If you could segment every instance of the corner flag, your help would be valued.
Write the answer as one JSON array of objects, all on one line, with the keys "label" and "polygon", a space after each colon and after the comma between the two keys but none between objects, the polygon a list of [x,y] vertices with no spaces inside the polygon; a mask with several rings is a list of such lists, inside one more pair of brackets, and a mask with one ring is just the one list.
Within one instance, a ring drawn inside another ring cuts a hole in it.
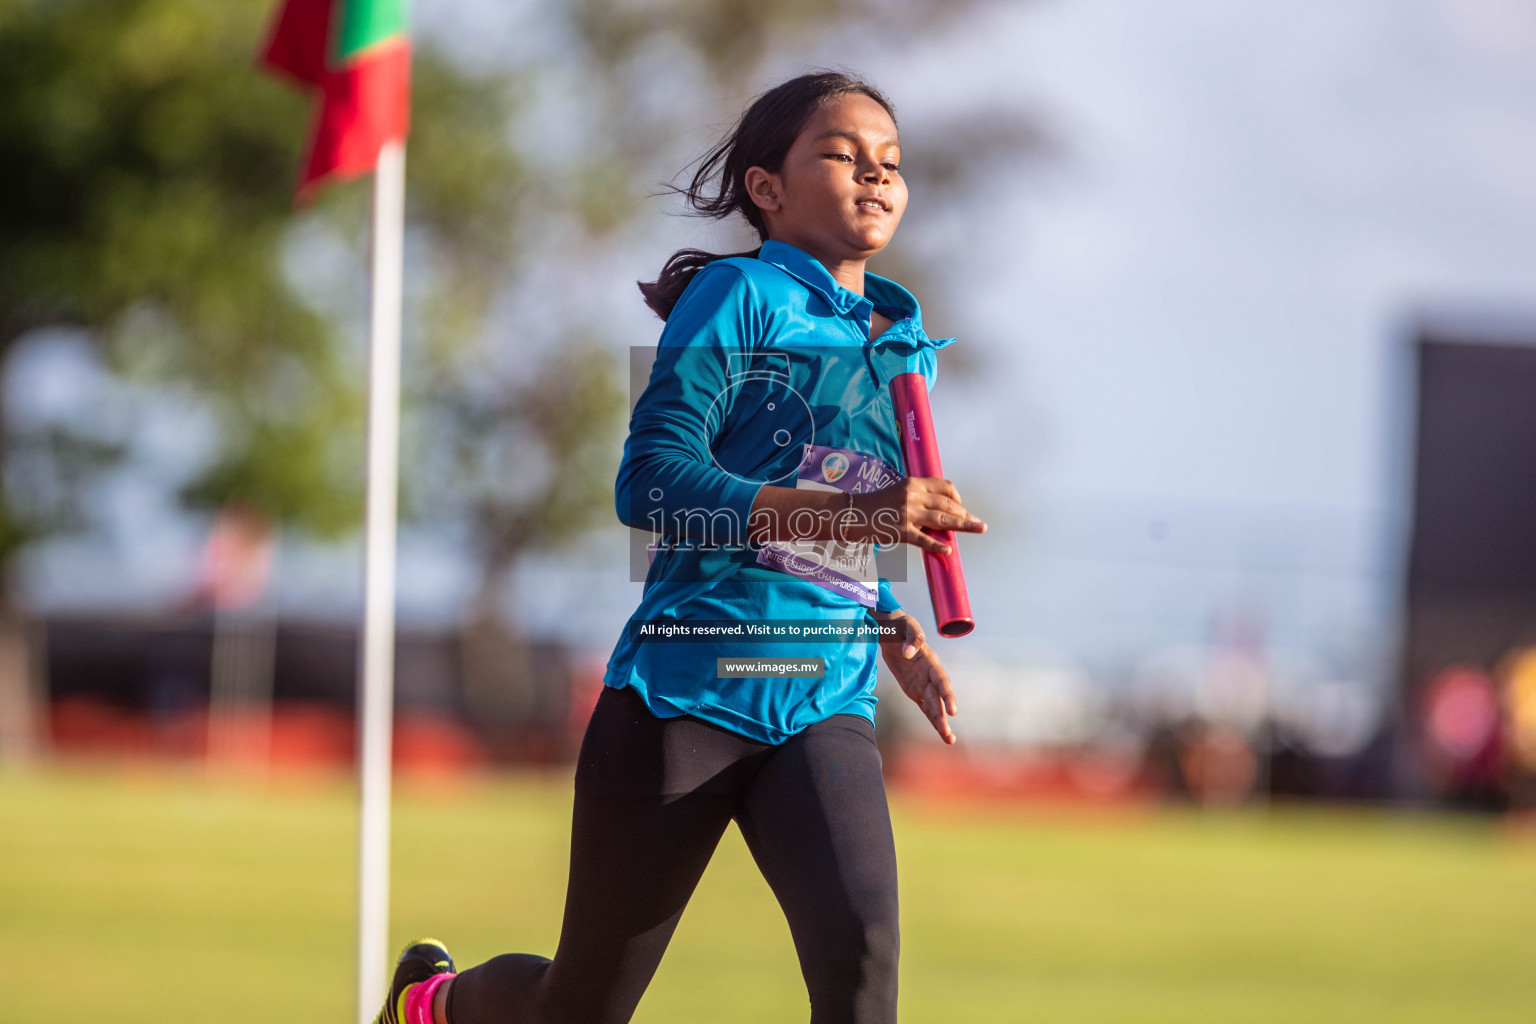
[{"label": "corner flag", "polygon": [[261,60],[268,68],[318,92],[318,103],[310,144],[299,182],[298,199],[305,200],[328,180],[373,172],[384,143],[405,140],[409,125],[410,69],[411,49],[405,0],[285,0],[275,19]]},{"label": "corner flag", "polygon": [[366,1024],[385,987],[388,923],[394,631],[404,215],[404,143],[408,127],[410,50],[405,0],[284,0],[262,54],[263,64],[319,92],[319,106],[296,200],[304,203],[326,181],[373,172],[367,452],[367,504],[364,542],[363,623],[359,645],[359,759],[360,803],[358,848],[357,1021]]}]

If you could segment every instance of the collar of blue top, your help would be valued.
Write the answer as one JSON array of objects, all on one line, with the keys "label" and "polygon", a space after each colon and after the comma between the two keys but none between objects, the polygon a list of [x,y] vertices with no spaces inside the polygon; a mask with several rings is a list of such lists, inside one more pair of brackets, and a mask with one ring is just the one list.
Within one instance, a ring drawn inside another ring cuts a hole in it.
[{"label": "collar of blue top", "polygon": [[[821,262],[800,248],[778,240],[767,240],[762,245],[757,258],[779,268],[819,295],[840,314],[846,316],[856,311],[867,325],[872,309],[894,321],[892,327],[879,339],[880,344],[905,342],[904,347],[927,347],[940,348],[954,342],[955,338],[929,339],[922,328],[920,304],[909,291],[894,281],[865,271],[865,295],[860,295],[842,286]],[[861,304],[867,305],[869,309],[859,310]]]}]

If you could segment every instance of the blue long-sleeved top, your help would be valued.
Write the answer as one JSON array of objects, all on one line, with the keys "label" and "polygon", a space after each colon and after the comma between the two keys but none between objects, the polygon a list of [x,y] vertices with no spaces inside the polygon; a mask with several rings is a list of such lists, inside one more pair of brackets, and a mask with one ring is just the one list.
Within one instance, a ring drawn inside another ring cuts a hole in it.
[{"label": "blue long-sleeved top", "polygon": [[[635,637],[635,624],[665,620],[763,620],[862,619],[867,605],[840,591],[762,563],[760,546],[745,542],[750,510],[763,484],[794,487],[808,445],[860,453],[905,473],[887,382],[899,372],[922,371],[931,389],[937,374],[934,350],[955,340],[927,338],[916,299],[897,283],[867,272],[864,297],[841,286],[820,262],[791,244],[768,240],[757,257],[716,260],[697,272],[666,321],[648,383],[634,407],[616,483],[615,500],[621,522],[662,536],[647,576],[642,599],[608,661],[605,684],[632,687],[661,718],[690,713],[762,742],[776,743],[835,713],[857,713],[873,720],[877,644],[819,641],[767,644],[750,641],[671,642]],[[716,678],[719,657],[825,658],[825,678]],[[874,309],[894,323],[872,343],[868,336]],[[876,608],[898,608],[887,580],[879,579]],[[878,471],[851,489],[875,489]]]}]

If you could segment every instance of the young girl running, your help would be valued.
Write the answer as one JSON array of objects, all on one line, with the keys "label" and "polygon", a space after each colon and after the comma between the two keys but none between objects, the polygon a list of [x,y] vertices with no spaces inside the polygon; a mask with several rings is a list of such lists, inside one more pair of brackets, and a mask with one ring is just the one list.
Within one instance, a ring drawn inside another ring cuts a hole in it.
[{"label": "young girl running", "polygon": [[[933,384],[938,346],[923,330],[918,302],[902,286],[865,271],[866,261],[887,246],[907,204],[893,107],[874,87],[840,73],[819,72],[789,80],[759,97],[700,167],[685,195],[695,209],[718,218],[741,213],[763,241],[755,252],[722,257],[692,249],[673,254],[654,283],[640,285],[647,304],[666,321],[649,381],[634,410],[615,488],[620,520],[660,535],[640,604],[608,662],[604,687],[584,736],[576,771],[569,882],[556,955],[505,954],[458,974],[443,944],[423,939],[403,951],[380,1020],[389,1024],[616,1024],[630,1019],[724,830],[734,820],[786,915],[808,991],[813,1024],[895,1022],[899,923],[894,846],[873,723],[876,651],[947,744],[956,703],[948,675],[883,578],[874,578],[872,548],[900,542],[939,552],[946,548],[923,529],[985,532],[947,479],[905,477],[888,384],[894,374],[918,369]],[[822,638],[828,628],[867,620],[898,628],[877,643]],[[762,658],[799,662],[780,671]],[[680,626],[706,639],[676,638]]]}]

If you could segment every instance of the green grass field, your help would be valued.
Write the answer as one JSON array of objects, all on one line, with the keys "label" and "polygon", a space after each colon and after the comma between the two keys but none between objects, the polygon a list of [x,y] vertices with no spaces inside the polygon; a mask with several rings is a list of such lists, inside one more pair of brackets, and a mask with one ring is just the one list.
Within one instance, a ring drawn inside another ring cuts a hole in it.
[{"label": "green grass field", "polygon": [[[1372,811],[1287,808],[1219,814],[1189,810],[1110,814],[983,805],[944,808],[895,799],[904,909],[902,1020],[918,1022],[1509,1022],[1536,1020],[1536,838],[1481,819]],[[343,783],[215,785],[190,776],[55,771],[0,777],[0,1022],[351,1022],[354,800]],[[570,783],[559,776],[456,783],[446,799],[429,800],[420,784],[396,789],[392,944],[424,932],[445,939],[464,966],[506,950],[549,953],[556,941],[565,875]],[[787,929],[733,829],[701,886],[636,1020],[650,1022],[793,1022],[809,1017]]]}]

